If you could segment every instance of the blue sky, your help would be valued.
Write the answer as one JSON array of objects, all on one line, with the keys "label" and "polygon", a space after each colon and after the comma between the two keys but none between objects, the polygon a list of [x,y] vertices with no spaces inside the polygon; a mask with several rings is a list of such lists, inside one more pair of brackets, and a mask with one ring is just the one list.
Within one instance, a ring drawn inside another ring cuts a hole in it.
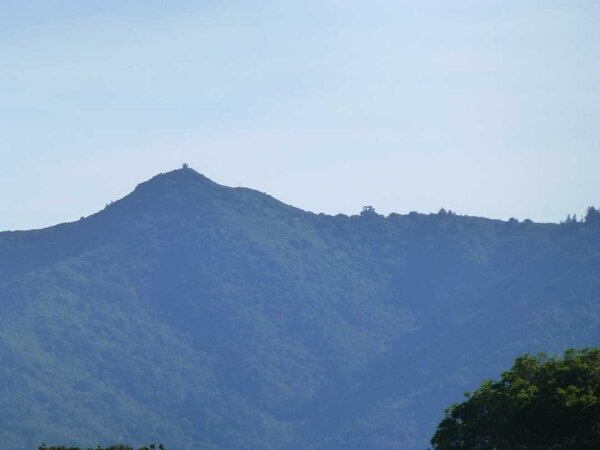
[{"label": "blue sky", "polygon": [[436,211],[443,206],[468,215],[557,221],[592,204],[600,206],[600,3],[593,1],[313,1],[291,2],[261,1],[204,2],[170,1],[3,1],[0,9],[0,229],[38,228],[88,215],[131,191],[138,182],[186,163],[221,184],[253,187],[301,208],[317,212],[355,214],[366,204],[381,212]]}]

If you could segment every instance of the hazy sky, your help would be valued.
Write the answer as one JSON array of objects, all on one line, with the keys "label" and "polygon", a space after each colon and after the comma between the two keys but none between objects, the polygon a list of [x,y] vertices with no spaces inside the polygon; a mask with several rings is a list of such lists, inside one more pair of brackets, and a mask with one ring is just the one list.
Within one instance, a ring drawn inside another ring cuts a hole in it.
[{"label": "hazy sky", "polygon": [[138,182],[186,163],[220,184],[250,186],[301,208],[318,212],[355,214],[365,205],[373,205],[379,213],[437,210],[443,206],[462,214],[554,221],[594,204],[600,207],[600,5],[599,1],[450,1],[203,1],[24,1],[0,0],[0,230],[42,227],[88,215],[130,192]]}]

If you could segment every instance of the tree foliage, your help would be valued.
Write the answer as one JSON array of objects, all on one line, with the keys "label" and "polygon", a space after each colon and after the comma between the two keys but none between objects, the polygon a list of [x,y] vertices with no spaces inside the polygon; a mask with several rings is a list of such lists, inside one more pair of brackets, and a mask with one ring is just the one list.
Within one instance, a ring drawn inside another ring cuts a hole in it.
[{"label": "tree foliage", "polygon": [[585,218],[585,222],[588,223],[596,224],[600,223],[600,210],[597,209],[591,206],[587,209],[587,210]]},{"label": "tree foliage", "polygon": [[[107,447],[98,446],[94,448],[90,448],[87,450],[135,450],[135,448],[128,445],[116,444],[117,445],[105,446]],[[81,448],[79,447],[66,446],[62,445],[48,446],[43,443],[38,447],[38,450],[81,450]],[[151,445],[143,446],[140,447],[136,450],[168,450],[163,444],[149,444]]]},{"label": "tree foliage", "polygon": [[462,403],[451,405],[431,441],[435,450],[467,449],[471,450],[498,449],[571,449],[590,450],[600,448],[600,349],[568,350],[562,359],[526,355],[518,358],[511,369],[503,374],[500,381],[486,381]]}]

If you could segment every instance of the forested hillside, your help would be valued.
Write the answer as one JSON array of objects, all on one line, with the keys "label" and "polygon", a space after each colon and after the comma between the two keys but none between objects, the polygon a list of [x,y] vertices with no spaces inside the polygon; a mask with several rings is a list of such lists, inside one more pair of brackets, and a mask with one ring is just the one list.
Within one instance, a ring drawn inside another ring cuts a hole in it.
[{"label": "forested hillside", "polygon": [[4,449],[26,450],[46,441],[88,446],[118,442],[163,442],[171,449],[424,449],[447,405],[509,365],[514,357],[525,352],[559,353],[568,348],[600,345],[600,219],[592,208],[585,222],[542,224],[459,216],[449,212],[382,216],[369,208],[355,216],[311,214],[250,189],[222,187],[188,168],[156,176],[102,211],[80,221],[40,230],[0,233],[0,446]]}]

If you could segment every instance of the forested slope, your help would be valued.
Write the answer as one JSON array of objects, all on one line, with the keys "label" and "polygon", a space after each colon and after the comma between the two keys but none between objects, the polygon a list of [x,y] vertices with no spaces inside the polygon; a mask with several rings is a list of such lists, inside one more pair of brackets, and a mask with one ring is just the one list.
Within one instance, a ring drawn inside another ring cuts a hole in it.
[{"label": "forested slope", "polygon": [[91,445],[121,441],[136,443],[160,441],[175,449],[362,449],[424,449],[445,406],[525,352],[560,352],[570,346],[591,346],[600,344],[600,226],[592,213],[586,223],[544,224],[465,217],[448,213],[381,216],[368,209],[356,217],[317,215],[289,206],[251,189],[222,187],[188,168],[159,175],[99,213],[77,222],[34,231],[0,233],[0,441],[6,449],[32,448],[43,441]]}]

